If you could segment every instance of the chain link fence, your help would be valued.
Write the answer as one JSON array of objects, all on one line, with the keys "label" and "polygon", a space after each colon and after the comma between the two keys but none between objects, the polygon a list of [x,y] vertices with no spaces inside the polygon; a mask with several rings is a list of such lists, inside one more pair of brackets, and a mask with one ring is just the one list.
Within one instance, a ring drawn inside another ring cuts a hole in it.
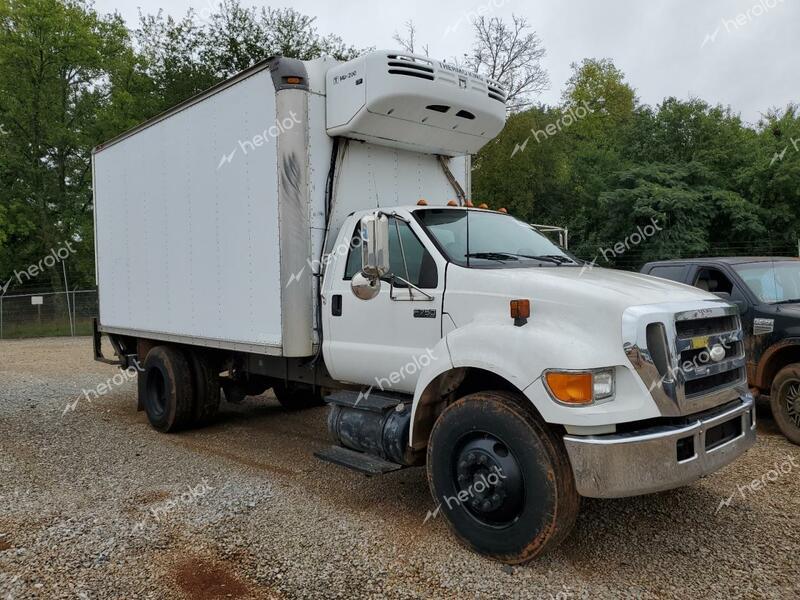
[{"label": "chain link fence", "polygon": [[98,314],[98,298],[96,290],[73,290],[68,292],[48,292],[17,294],[10,293],[0,297],[0,339],[7,339],[54,336],[75,336],[92,335],[92,318]]}]

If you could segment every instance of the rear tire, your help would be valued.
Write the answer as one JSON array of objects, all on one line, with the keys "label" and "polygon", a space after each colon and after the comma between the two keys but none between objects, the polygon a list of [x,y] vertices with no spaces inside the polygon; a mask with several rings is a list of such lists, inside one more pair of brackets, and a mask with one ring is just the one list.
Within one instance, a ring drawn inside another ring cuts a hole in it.
[{"label": "rear tire", "polygon": [[770,404],[773,416],[779,428],[786,438],[793,443],[800,445],[800,364],[794,364],[786,366],[776,375],[771,388]]},{"label": "rear tire", "polygon": [[150,424],[157,430],[165,433],[176,431],[190,424],[193,414],[193,396],[192,375],[189,363],[184,353],[175,348],[167,346],[156,346],[148,352],[144,365],[144,372],[139,375],[143,378],[141,390],[144,395],[144,405]]},{"label": "rear tire", "polygon": [[523,406],[515,395],[500,391],[475,393],[464,397],[447,407],[438,418],[431,433],[427,455],[427,470],[431,492],[455,535],[466,545],[475,551],[507,564],[525,563],[558,544],[569,534],[576,520],[580,504],[570,464],[562,440]]},{"label": "rear tire", "polygon": [[213,360],[207,354],[193,350],[189,355],[192,375],[194,395],[193,406],[193,419],[195,424],[200,425],[207,424],[217,415],[221,398],[219,376]]},{"label": "rear tire", "polygon": [[273,384],[273,392],[283,408],[290,410],[298,410],[325,405],[324,399],[320,388],[316,388],[297,386],[281,382]]}]

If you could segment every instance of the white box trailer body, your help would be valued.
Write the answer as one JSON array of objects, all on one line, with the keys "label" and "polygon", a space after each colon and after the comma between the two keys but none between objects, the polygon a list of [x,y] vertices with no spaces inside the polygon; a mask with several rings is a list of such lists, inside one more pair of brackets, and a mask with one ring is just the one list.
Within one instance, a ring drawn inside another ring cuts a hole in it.
[{"label": "white box trailer body", "polygon": [[[365,208],[413,203],[424,197],[443,203],[457,195],[435,155],[398,147],[389,140],[354,141],[341,153],[335,181],[335,201],[325,196],[333,143],[326,126],[326,73],[340,63],[328,58],[307,62],[280,58],[267,60],[95,149],[93,156],[96,249],[101,329],[106,332],[148,334],[151,338],[267,354],[296,357],[313,355],[318,341],[315,288],[327,223],[334,232],[348,214]],[[468,195],[470,185],[468,156],[447,158],[454,177]],[[339,123],[336,133],[348,133]],[[495,108],[492,123],[500,121]]]}]

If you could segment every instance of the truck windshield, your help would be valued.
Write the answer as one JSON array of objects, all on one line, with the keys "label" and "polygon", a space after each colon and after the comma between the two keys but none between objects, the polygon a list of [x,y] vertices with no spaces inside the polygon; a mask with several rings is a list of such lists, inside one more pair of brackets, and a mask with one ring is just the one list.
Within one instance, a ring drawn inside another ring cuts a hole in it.
[{"label": "truck windshield", "polygon": [[753,293],[764,303],[781,303],[800,302],[800,260],[782,261],[776,261],[736,264],[732,266]]},{"label": "truck windshield", "polygon": [[506,214],[464,209],[419,209],[414,213],[420,223],[452,262],[465,267],[488,268],[510,268],[548,265],[553,266],[576,266],[578,262],[558,246],[529,225]]}]

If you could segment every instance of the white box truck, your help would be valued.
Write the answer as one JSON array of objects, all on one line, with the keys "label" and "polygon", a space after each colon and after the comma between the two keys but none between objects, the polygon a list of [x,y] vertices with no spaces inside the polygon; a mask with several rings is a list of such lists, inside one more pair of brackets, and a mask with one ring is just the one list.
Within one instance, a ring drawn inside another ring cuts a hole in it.
[{"label": "white box truck", "polygon": [[[755,442],[755,412],[746,385],[741,323],[735,307],[708,292],[646,276],[586,266],[533,228],[503,211],[471,205],[469,157],[499,133],[505,123],[505,92],[498,83],[431,58],[377,50],[343,64],[328,58],[305,62],[284,58],[269,59],[94,149],[93,158],[99,320],[95,328],[95,357],[128,368],[139,365],[139,405],[155,428],[166,433],[198,424],[214,416],[222,395],[231,403],[271,388],[285,407],[330,403],[328,426],[335,444],[318,457],[373,475],[426,464],[431,491],[456,536],[474,550],[508,563],[524,563],[562,540],[576,520],[580,496],[607,498],[638,495],[687,485],[735,460]],[[117,357],[103,357],[99,336],[108,336]]]}]

